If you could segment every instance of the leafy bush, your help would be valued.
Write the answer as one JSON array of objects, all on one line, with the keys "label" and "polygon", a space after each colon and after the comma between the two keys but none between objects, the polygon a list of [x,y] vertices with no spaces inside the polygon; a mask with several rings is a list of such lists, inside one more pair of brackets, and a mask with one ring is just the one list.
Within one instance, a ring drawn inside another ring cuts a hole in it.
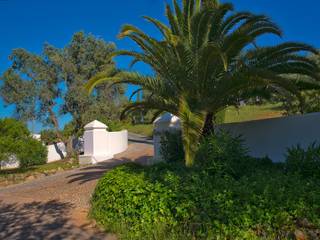
[{"label": "leafy bush", "polygon": [[286,167],[287,171],[291,172],[298,173],[305,177],[313,177],[320,178],[320,145],[315,143],[313,143],[306,149],[303,148],[299,145],[296,146],[288,149],[287,157],[286,162]]},{"label": "leafy bush", "polygon": [[[298,228],[310,233],[320,226],[320,192],[319,181],[306,180],[296,175],[285,175],[281,169],[266,170],[256,169],[244,174],[238,180],[230,175],[212,174],[205,169],[187,169],[181,164],[175,163],[173,164],[161,164],[149,167],[142,167],[134,164],[130,164],[116,168],[108,173],[99,181],[92,198],[91,216],[108,230],[119,233],[122,239],[277,239],[287,239]],[[299,226],[301,221],[307,222],[306,226]]]},{"label": "leafy bush", "polygon": [[229,172],[236,172],[235,167],[240,167],[240,163],[248,161],[249,157],[248,158],[247,151],[243,145],[243,140],[239,137],[234,138],[226,132],[218,132],[220,133],[209,136],[203,140],[199,148],[198,152],[196,156],[196,164],[204,167],[209,168],[216,170],[224,170]]},{"label": "leafy bush", "polygon": [[307,239],[318,239],[320,235],[320,182],[319,178],[306,177],[318,161],[319,147],[315,144],[305,151],[297,147],[289,151],[287,164],[276,164],[267,159],[256,159],[249,157],[241,139],[232,137],[226,133],[222,132],[214,136],[209,137],[203,141],[197,154],[196,165],[192,168],[186,168],[182,162],[174,161],[175,150],[179,148],[176,141],[180,139],[178,133],[165,134],[165,149],[172,153],[163,152],[166,157],[170,157],[170,161],[149,167],[144,167],[130,163],[110,171],[99,181],[92,198],[91,216],[108,231],[117,232],[122,239],[240,239],[295,239],[295,230],[303,231]]},{"label": "leafy bush", "polygon": [[0,161],[7,161],[11,156],[15,156],[19,160],[21,168],[25,168],[30,166],[42,164],[46,163],[47,157],[47,151],[46,147],[42,145],[42,143],[36,140],[31,137],[30,133],[24,124],[20,122],[13,119],[4,119],[0,121],[0,129],[1,133],[0,142]]},{"label": "leafy bush", "polygon": [[20,162],[20,167],[24,168],[32,166],[37,165],[45,164],[47,161],[47,148],[44,146],[37,140],[30,138],[29,138],[25,141],[21,141],[16,145],[19,147],[19,151],[15,152]]},{"label": "leafy bush", "polygon": [[256,169],[268,169],[277,168],[277,165],[272,163],[272,162],[269,158],[257,159],[253,158],[248,155],[248,149],[244,145],[243,140],[240,136],[236,137],[232,137],[229,133],[223,131],[213,135],[209,136],[203,140],[196,155],[196,165],[201,168],[205,168],[209,171],[221,174],[229,174],[236,178],[238,178],[246,174],[254,173]]},{"label": "leafy bush", "polygon": [[[248,156],[248,149],[246,149],[243,143],[243,139],[240,137],[232,137],[228,132],[221,132],[210,136],[202,140],[198,151],[196,155],[196,167],[205,168],[211,171],[227,174],[231,174],[235,177],[240,177],[245,172],[252,168],[271,168],[276,167],[270,159],[256,159]],[[161,137],[161,143],[160,152],[162,157],[168,162],[184,162],[184,154],[182,140],[180,131],[175,131],[173,132],[165,132]]]},{"label": "leafy bush", "polygon": [[160,149],[160,153],[163,158],[164,159],[168,162],[180,162],[184,161],[184,153],[182,140],[181,135],[181,131],[170,131],[172,132],[167,131],[161,135],[160,145],[161,145]]}]

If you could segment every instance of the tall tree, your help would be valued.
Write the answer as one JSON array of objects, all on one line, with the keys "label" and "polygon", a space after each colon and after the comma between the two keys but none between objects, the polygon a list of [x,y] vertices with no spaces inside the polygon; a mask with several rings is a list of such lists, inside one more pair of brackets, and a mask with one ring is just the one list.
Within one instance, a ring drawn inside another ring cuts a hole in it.
[{"label": "tall tree", "polygon": [[[95,114],[104,115],[111,119],[115,119],[119,117],[115,108],[119,108],[123,91],[121,86],[110,87],[106,84],[98,87],[92,96],[88,96],[83,89],[83,85],[94,75],[103,70],[106,75],[113,76],[118,72],[111,58],[111,54],[115,51],[115,45],[104,41],[91,35],[86,35],[82,31],[74,34],[71,42],[61,49],[57,48],[48,44],[44,45],[43,51],[40,55],[28,52],[24,49],[17,49],[13,51],[10,57],[12,64],[2,77],[4,83],[1,89],[1,95],[7,104],[15,104],[17,117],[23,120],[32,120],[36,119],[47,125],[53,126],[57,133],[58,137],[61,141],[68,142],[60,132],[59,116],[62,114],[70,114],[73,119],[73,133],[77,133],[87,122],[95,119]],[[71,146],[70,140],[68,146]]]},{"label": "tall tree", "polygon": [[181,120],[186,165],[191,166],[202,135],[213,131],[213,118],[216,113],[259,88],[266,88],[298,94],[299,84],[304,83],[303,78],[296,82],[286,76],[291,73],[309,76],[312,81],[307,81],[312,84],[318,79],[319,67],[311,60],[300,54],[301,51],[315,53],[319,53],[312,47],[305,44],[289,42],[269,47],[261,46],[257,47],[256,39],[265,34],[273,34],[281,37],[281,30],[268,17],[245,12],[234,12],[232,4],[228,3],[221,4],[217,1],[206,0],[184,0],[182,6],[175,0],[173,1],[174,11],[167,4],[166,13],[169,25],[149,17],[144,18],[151,23],[162,33],[162,39],[157,39],[145,33],[133,25],[125,25],[120,34],[120,38],[127,37],[139,45],[142,51],[118,51],[117,55],[133,56],[135,63],[140,61],[150,66],[154,71],[154,75],[145,75],[135,72],[123,72],[112,78],[100,75],[91,79],[86,87],[89,91],[103,81],[112,81],[118,83],[129,83],[137,85],[152,93],[149,98],[144,101],[131,103],[124,111],[129,111],[142,108],[157,109],[159,113],[166,111],[177,115]]}]

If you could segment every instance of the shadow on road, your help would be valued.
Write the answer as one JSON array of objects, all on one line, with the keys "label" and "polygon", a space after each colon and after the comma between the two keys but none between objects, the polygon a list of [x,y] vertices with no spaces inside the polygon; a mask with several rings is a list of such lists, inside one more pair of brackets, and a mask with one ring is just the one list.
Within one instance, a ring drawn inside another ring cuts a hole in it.
[{"label": "shadow on road", "polygon": [[150,137],[146,136],[138,135],[140,134],[129,133],[128,136],[128,140],[129,144],[134,143],[141,143],[149,145],[153,145],[153,138],[151,135]]},{"label": "shadow on road", "polygon": [[146,137],[145,139],[139,138],[141,139],[129,138],[128,139],[129,143],[142,143],[150,145],[153,145],[153,140]]},{"label": "shadow on road", "polygon": [[85,230],[88,225],[76,226],[71,223],[69,217],[73,206],[69,203],[64,203],[54,200],[55,201],[44,202],[36,202],[21,204],[11,204],[0,202],[0,239],[12,240],[11,239],[17,240],[34,239],[81,239],[102,239],[101,236],[90,234]]},{"label": "shadow on road", "polygon": [[124,158],[115,159],[106,161],[107,162],[102,162],[96,165],[86,167],[81,169],[81,171],[71,175],[66,178],[70,178],[69,179],[68,183],[78,182],[78,184],[83,184],[87,182],[97,180],[101,178],[106,172],[119,165],[125,164],[126,163],[133,162],[144,165],[147,164],[151,156],[147,155],[146,156],[142,156],[133,160],[132,159]]}]

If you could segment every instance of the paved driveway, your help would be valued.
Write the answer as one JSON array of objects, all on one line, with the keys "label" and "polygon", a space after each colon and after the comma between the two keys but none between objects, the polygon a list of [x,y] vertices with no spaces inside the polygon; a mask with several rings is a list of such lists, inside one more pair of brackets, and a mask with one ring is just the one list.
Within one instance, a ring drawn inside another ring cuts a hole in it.
[{"label": "paved driveway", "polygon": [[153,144],[138,136],[130,142],[129,148],[126,152],[118,155],[112,160],[95,165],[72,170],[32,181],[4,188],[0,188],[0,239],[5,239],[9,240],[14,239],[75,239],[79,240],[84,239],[115,239],[114,236],[106,234],[99,230],[87,219],[90,197],[96,185],[98,179],[107,171],[120,164],[131,161],[146,163],[153,154]]}]

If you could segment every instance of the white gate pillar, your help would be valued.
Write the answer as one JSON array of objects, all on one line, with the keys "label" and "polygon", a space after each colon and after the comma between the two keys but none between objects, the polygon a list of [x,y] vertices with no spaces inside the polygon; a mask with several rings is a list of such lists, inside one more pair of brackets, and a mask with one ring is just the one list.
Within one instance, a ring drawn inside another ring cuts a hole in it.
[{"label": "white gate pillar", "polygon": [[113,158],[113,156],[108,150],[108,134],[107,129],[108,127],[104,124],[96,120],[84,126],[85,131],[84,134],[84,155],[79,156],[79,161],[80,165],[95,164],[102,161],[108,160]]},{"label": "white gate pillar", "polygon": [[154,131],[153,135],[154,147],[154,163],[161,161],[163,161],[160,150],[161,148],[161,137],[165,132],[169,131],[171,132],[181,130],[181,124],[180,119],[176,116],[170,113],[165,113],[165,114],[157,118],[154,122]]}]

